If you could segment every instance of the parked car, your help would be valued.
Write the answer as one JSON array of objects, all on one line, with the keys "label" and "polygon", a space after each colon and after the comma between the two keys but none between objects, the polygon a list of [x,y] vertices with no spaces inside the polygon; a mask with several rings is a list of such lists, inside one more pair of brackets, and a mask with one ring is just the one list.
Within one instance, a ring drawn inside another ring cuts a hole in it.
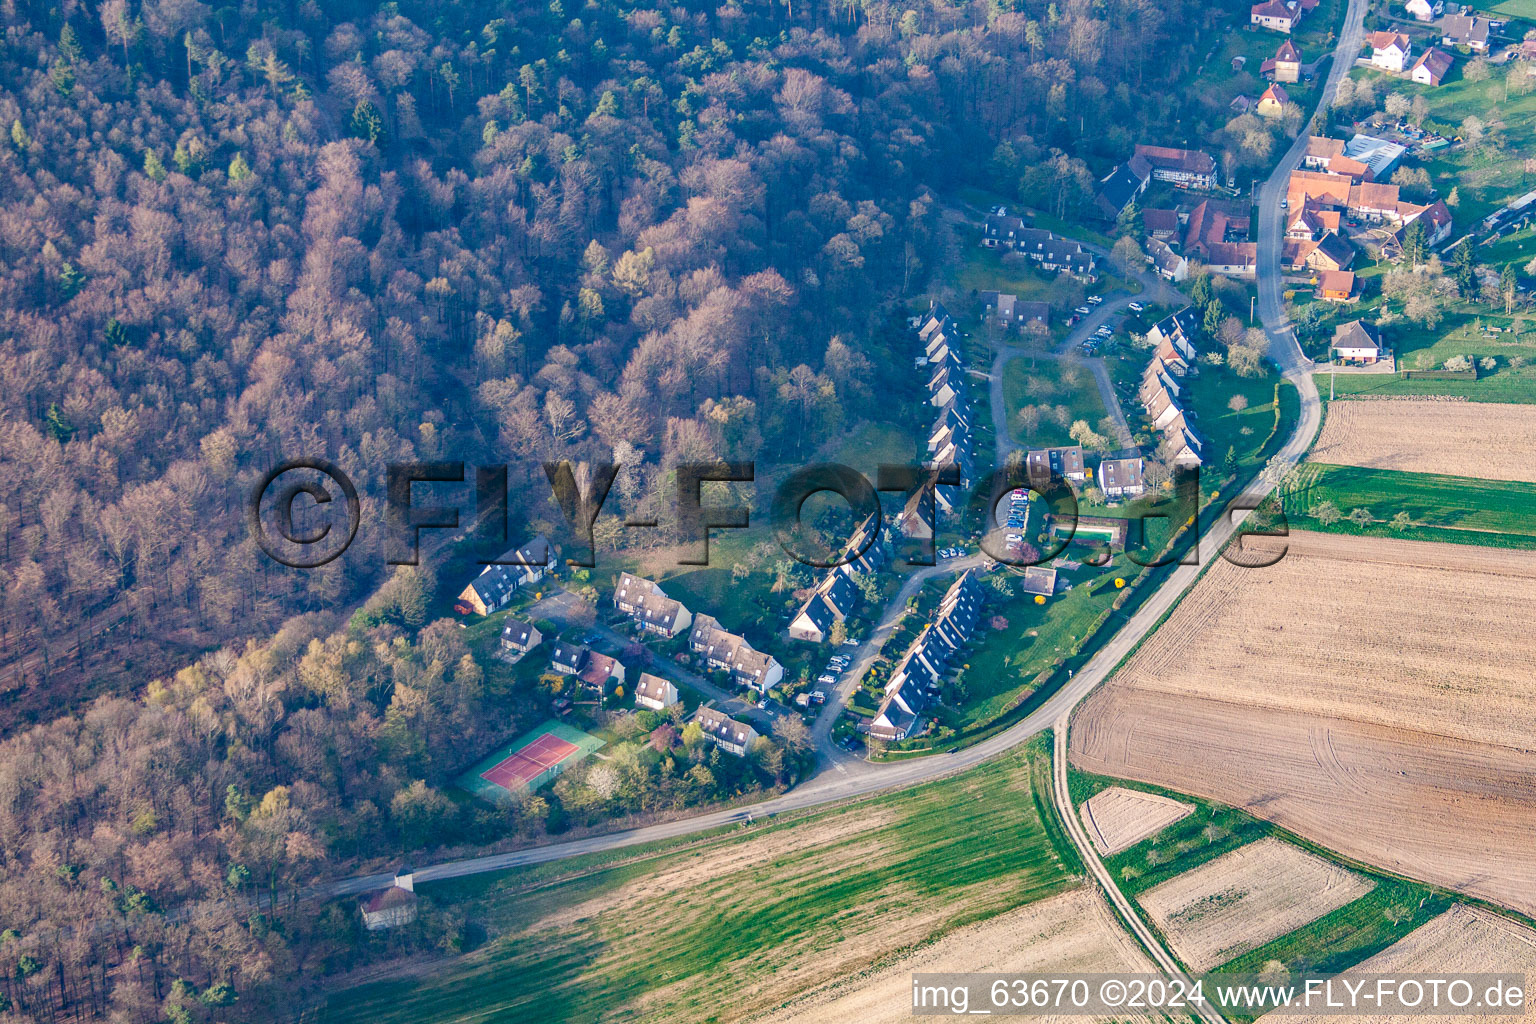
[{"label": "parked car", "polygon": [[836,676],[829,673],[824,673],[817,678],[817,682],[829,685],[835,685],[836,681]]},{"label": "parked car", "polygon": [[858,638],[850,637],[844,640],[844,646],[852,646],[857,647],[861,642]]},{"label": "parked car", "polygon": [[1086,302],[1093,306],[1103,302],[1103,296],[1099,295],[1091,295],[1086,298]]},{"label": "parked car", "polygon": [[1092,310],[1086,306],[1079,306],[1074,311],[1081,315],[1088,315]]},{"label": "parked car", "polygon": [[1143,304],[1134,301],[1128,304],[1128,308],[1135,313],[1140,313],[1144,311],[1145,307]]},{"label": "parked car", "polygon": [[811,701],[817,704],[821,704],[825,703],[826,697],[825,691],[818,690],[811,693],[810,697]]},{"label": "parked car", "polygon": [[767,698],[763,698],[757,702],[756,707],[761,710],[766,710],[768,706],[768,702]]}]

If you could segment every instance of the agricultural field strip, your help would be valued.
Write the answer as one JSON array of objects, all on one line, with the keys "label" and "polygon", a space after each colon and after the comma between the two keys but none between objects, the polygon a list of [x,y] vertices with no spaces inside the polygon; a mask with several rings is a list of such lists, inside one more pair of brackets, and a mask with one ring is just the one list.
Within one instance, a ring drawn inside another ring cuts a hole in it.
[{"label": "agricultural field strip", "polygon": [[1157,833],[1194,811],[1193,805],[1151,793],[1119,787],[1113,787],[1098,792],[1080,806],[1080,814],[1086,831],[1101,856],[1108,856],[1124,850]]},{"label": "agricultural field strip", "polygon": [[[1536,990],[1536,932],[1482,909],[1459,904],[1379,953],[1345,972],[1344,977],[1376,973],[1397,975],[1427,973],[1445,976],[1454,973],[1525,973],[1527,1006]],[[1468,1018],[1443,1015],[1372,1015],[1370,1024],[1451,1024]],[[1342,1019],[1336,1016],[1311,1016],[1273,1012],[1260,1019],[1275,1024],[1321,1024]],[[1478,1016],[1480,1024],[1514,1024],[1528,1020],[1528,1014]]]},{"label": "agricultural field strip", "polygon": [[1208,971],[1240,954],[1290,932],[1368,893],[1375,882],[1288,843],[1273,838],[1251,843],[1190,870],[1140,895],[1138,901],[1181,958],[1194,971]]},{"label": "agricultural field strip", "polygon": [[[1536,553],[1298,532],[1285,539],[1289,552],[1274,565],[1256,570],[1218,563],[1116,676],[1115,684],[1157,692],[1329,716],[1527,750],[1536,734],[1536,703],[1529,699],[1530,665],[1524,629],[1536,568]],[[1253,547],[1262,551],[1274,541],[1263,540]]]},{"label": "agricultural field strip", "polygon": [[[1082,887],[957,930],[935,943],[888,962],[869,973],[843,977],[808,992],[778,1010],[752,1019],[763,1024],[819,1024],[826,1021],[855,1021],[859,1024],[897,1024],[911,1020],[911,976],[915,973],[975,972],[998,973],[1152,973],[1156,968],[1124,930],[1096,891]],[[1146,1021],[1154,1018],[1116,1014],[1114,1020]],[[1072,1020],[1112,1019],[1083,1017]]]},{"label": "agricultural field strip", "polygon": [[1536,448],[1536,405],[1402,400],[1389,402],[1337,401],[1330,403],[1322,431],[1308,459],[1329,464],[1536,483],[1536,461],[1528,457]]}]

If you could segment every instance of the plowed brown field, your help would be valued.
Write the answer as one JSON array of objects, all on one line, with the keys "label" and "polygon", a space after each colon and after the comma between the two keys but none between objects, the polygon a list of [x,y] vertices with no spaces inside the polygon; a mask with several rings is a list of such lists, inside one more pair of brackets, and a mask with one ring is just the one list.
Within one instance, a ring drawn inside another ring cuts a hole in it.
[{"label": "plowed brown field", "polygon": [[1079,709],[1071,736],[1072,763],[1089,771],[1144,781],[1243,807],[1357,859],[1536,912],[1536,761],[1536,687],[1524,625],[1536,584],[1536,554],[1313,534],[1292,534],[1289,555],[1267,570],[1217,564],[1118,675]]},{"label": "plowed brown field", "polygon": [[1193,805],[1151,793],[1120,787],[1111,787],[1097,793],[1081,806],[1080,815],[1087,833],[1101,856],[1108,856],[1126,849],[1151,836],[1194,811]]},{"label": "plowed brown field", "polygon": [[1136,898],[1185,964],[1197,972],[1208,971],[1242,953],[1292,931],[1366,894],[1376,883],[1285,841],[1266,839],[1246,845],[1170,879]]},{"label": "plowed brown field", "polygon": [[1536,463],[1528,455],[1536,449],[1536,405],[1401,400],[1397,401],[1338,401],[1329,404],[1323,429],[1309,459],[1325,463],[1371,468],[1514,481],[1536,482]]}]

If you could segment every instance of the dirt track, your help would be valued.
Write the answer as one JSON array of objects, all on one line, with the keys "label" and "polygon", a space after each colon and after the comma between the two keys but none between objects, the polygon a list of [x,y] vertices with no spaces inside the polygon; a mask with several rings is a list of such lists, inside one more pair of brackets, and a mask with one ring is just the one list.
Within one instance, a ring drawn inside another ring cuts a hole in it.
[{"label": "dirt track", "polygon": [[1293,553],[1272,568],[1252,571],[1219,564],[1110,683],[1081,706],[1071,734],[1072,762],[1092,772],[1131,778],[1241,806],[1354,858],[1536,912],[1536,730],[1525,626],[1536,556],[1443,545],[1299,534],[1291,538]]},{"label": "dirt track", "polygon": [[1401,400],[1392,402],[1338,401],[1330,404],[1321,435],[1309,457],[1311,461],[1361,467],[1502,480],[1536,482],[1536,464],[1528,456],[1536,447],[1536,405]]}]

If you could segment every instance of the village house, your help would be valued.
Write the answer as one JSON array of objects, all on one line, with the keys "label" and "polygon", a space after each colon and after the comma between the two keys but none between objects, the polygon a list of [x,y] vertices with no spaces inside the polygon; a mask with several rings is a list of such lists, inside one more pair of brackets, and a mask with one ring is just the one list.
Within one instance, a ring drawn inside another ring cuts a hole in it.
[{"label": "village house", "polygon": [[542,642],[542,634],[532,623],[516,618],[507,618],[504,622],[500,637],[500,645],[503,652],[520,656],[528,653]]},{"label": "village house", "polygon": [[1216,187],[1216,161],[1205,151],[1137,144],[1134,149],[1134,157],[1145,162],[1153,179],[1168,182],[1178,187],[1207,189]]},{"label": "village house", "polygon": [[983,223],[983,246],[991,248],[1014,248],[1019,237],[1027,226],[1026,222],[1019,216],[995,212],[988,214]]},{"label": "village house", "polygon": [[719,748],[738,757],[745,756],[759,735],[751,725],[736,720],[713,708],[701,707],[695,713],[693,721],[700,725],[704,735]]},{"label": "village house", "polygon": [[1157,322],[1147,333],[1147,337],[1155,349],[1162,349],[1165,343],[1186,361],[1193,361],[1197,354],[1192,339],[1199,322],[1199,316],[1192,307],[1186,307]]},{"label": "village house", "polygon": [[1405,33],[1392,31],[1378,31],[1367,34],[1365,42],[1372,50],[1371,63],[1374,67],[1393,72],[1402,72],[1407,68],[1412,49],[1411,41]]},{"label": "village house", "polygon": [[624,571],[620,576],[614,592],[614,603],[616,608],[630,617],[646,631],[670,638],[687,629],[692,620],[692,615],[682,603],[667,596],[659,584]]},{"label": "village house", "polygon": [[397,870],[391,886],[365,895],[360,900],[360,909],[366,931],[377,931],[406,925],[415,921],[417,916],[417,896],[414,891],[412,870],[408,867]]},{"label": "village house", "polygon": [[1176,241],[1181,232],[1181,222],[1178,211],[1174,209],[1148,208],[1141,211],[1145,233],[1149,238],[1164,241]]},{"label": "village house", "polygon": [[788,631],[792,639],[820,643],[827,639],[835,622],[844,620],[855,607],[858,595],[845,566],[840,566],[828,571],[791,622]]},{"label": "village house", "polygon": [[1351,300],[1355,285],[1355,276],[1352,271],[1326,270],[1319,274],[1316,290],[1317,297],[1323,300],[1342,302]]},{"label": "village house", "polygon": [[1186,280],[1189,275],[1189,265],[1187,259],[1181,254],[1177,252],[1165,241],[1155,238],[1149,240],[1146,247],[1147,260],[1156,272],[1167,280],[1177,283]]},{"label": "village house", "polygon": [[1333,358],[1344,363],[1358,365],[1372,365],[1386,356],[1377,328],[1359,319],[1337,326],[1329,351]]},{"label": "village house", "polygon": [[1070,275],[1089,283],[1097,280],[1096,261],[1094,255],[1075,240],[1056,235],[1043,229],[1025,229],[1021,234],[1014,249],[1027,255],[1035,264],[1043,269]]},{"label": "village house", "polygon": [[521,547],[507,552],[498,557],[494,563],[486,565],[480,574],[459,594],[454,607],[459,614],[489,615],[505,606],[518,589],[542,579],[549,563],[551,549],[548,540],[541,535]]},{"label": "village house", "polygon": [[689,649],[701,656],[707,668],[728,672],[734,685],[764,692],[782,680],[783,668],[772,656],[758,651],[741,636],[727,631],[711,616],[702,613],[696,616],[689,638]]},{"label": "village house", "polygon": [[576,675],[584,669],[591,652],[586,646],[565,641],[557,641],[551,650],[550,665],[554,672],[564,675]]},{"label": "village house", "polygon": [[1325,170],[1330,160],[1342,154],[1344,149],[1344,141],[1315,135],[1308,137],[1302,161],[1303,168],[1311,170]]},{"label": "village house", "polygon": [[1307,207],[1319,210],[1341,210],[1354,220],[1377,224],[1386,223],[1398,230],[1422,217],[1427,244],[1434,246],[1449,236],[1451,227],[1449,211],[1441,200],[1426,206],[1401,200],[1399,187],[1392,184],[1368,181],[1357,183],[1342,175],[1298,170],[1292,172],[1288,185],[1288,206],[1293,209]]},{"label": "village house", "polygon": [[980,295],[984,308],[984,313],[987,318],[995,318],[997,322],[1009,327],[1023,327],[1032,322],[1049,325],[1050,306],[1048,302],[1040,301],[1020,301],[1014,294],[991,291],[982,291]]},{"label": "village house", "polygon": [[1257,245],[1247,240],[1250,221],[1246,206],[1216,200],[1205,200],[1190,210],[1185,222],[1185,231],[1181,254],[1187,258],[1197,258],[1205,262],[1210,272],[1239,277],[1253,276],[1256,272]]},{"label": "village house", "polygon": [[1465,46],[1474,53],[1488,53],[1490,22],[1474,14],[1454,14],[1443,16],[1440,25],[1443,45],[1447,47]]},{"label": "village house", "polygon": [[1255,113],[1262,117],[1277,118],[1282,116],[1286,105],[1291,102],[1288,92],[1279,83],[1273,83],[1261,95],[1255,107]]},{"label": "village house", "polygon": [[1063,479],[1079,483],[1086,479],[1083,450],[1080,445],[1028,450],[1025,460],[1026,474],[1031,481],[1048,481],[1052,479]]},{"label": "village house", "polygon": [[1411,80],[1417,83],[1430,86],[1439,86],[1454,63],[1451,56],[1438,48],[1430,47],[1423,52],[1411,68],[1410,75]]},{"label": "village house", "polygon": [[1275,55],[1261,64],[1261,74],[1274,82],[1295,83],[1300,82],[1301,72],[1301,58],[1297,48],[1292,40],[1287,39],[1282,42]]},{"label": "village house", "polygon": [[1133,498],[1145,493],[1144,475],[1144,461],[1141,457],[1120,459],[1102,459],[1096,472],[1099,488],[1107,498]]},{"label": "village house", "polygon": [[1100,181],[1095,198],[1095,207],[1102,220],[1116,221],[1138,196],[1146,189],[1151,177],[1151,169],[1145,159],[1135,157],[1116,166]]},{"label": "village house", "polygon": [[1301,19],[1306,9],[1316,5],[1317,0],[1265,0],[1265,2],[1253,5],[1250,12],[1250,23],[1257,26],[1290,34]]},{"label": "village house", "polygon": [[634,704],[655,711],[664,711],[668,708],[679,703],[681,699],[676,686],[669,680],[643,671],[638,680],[634,692]]}]

